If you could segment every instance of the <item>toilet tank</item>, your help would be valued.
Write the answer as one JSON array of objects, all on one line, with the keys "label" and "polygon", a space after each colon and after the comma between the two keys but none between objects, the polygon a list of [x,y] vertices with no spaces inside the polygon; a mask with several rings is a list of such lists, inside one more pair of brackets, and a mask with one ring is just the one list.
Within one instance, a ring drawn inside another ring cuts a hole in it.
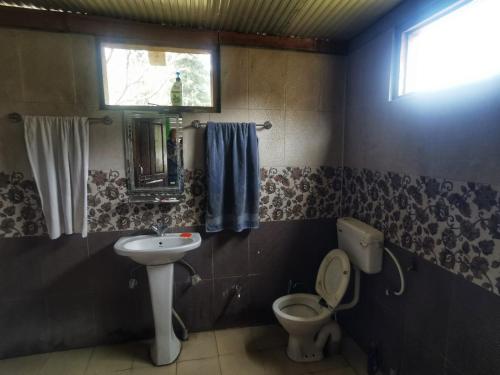
[{"label": "toilet tank", "polygon": [[337,219],[337,231],[339,248],[347,253],[352,264],[356,266],[362,271],[366,273],[371,274],[380,272],[382,267],[383,247],[383,233],[371,226],[351,217],[346,217]]}]

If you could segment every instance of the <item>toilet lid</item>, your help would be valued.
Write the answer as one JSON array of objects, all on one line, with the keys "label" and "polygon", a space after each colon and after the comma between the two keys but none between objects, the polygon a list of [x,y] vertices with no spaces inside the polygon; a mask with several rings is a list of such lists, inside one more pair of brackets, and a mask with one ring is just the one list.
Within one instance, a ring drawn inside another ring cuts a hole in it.
[{"label": "toilet lid", "polygon": [[331,251],[326,255],[321,264],[318,273],[316,281],[316,293],[320,296],[327,302],[330,308],[334,309],[340,302],[345,293],[349,283],[351,267],[349,259],[346,253],[340,249],[336,249]]}]

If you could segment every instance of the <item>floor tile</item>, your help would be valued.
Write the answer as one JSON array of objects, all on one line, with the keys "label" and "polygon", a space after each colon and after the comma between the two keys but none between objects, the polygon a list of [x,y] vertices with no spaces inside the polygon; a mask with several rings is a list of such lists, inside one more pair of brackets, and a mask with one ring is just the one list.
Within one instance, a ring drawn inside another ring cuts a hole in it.
[{"label": "floor tile", "polygon": [[317,375],[357,375],[357,373],[351,368],[345,368],[343,369],[339,369],[331,370],[331,369],[315,372],[310,373],[310,374]]},{"label": "floor tile", "polygon": [[126,370],[131,368],[136,354],[136,346],[129,344],[123,345],[101,346],[95,348],[92,354],[86,374],[87,375],[97,375],[108,374],[115,371]]},{"label": "floor tile", "polygon": [[361,375],[366,373],[367,359],[366,355],[359,346],[352,338],[348,337],[343,337],[341,345],[341,354],[346,360],[350,366],[357,374]]},{"label": "floor tile", "polygon": [[287,337],[286,333],[281,327],[274,325],[270,325],[266,326],[246,327],[245,328],[229,329],[215,331],[218,351],[220,355],[233,353],[268,349],[281,347],[285,347],[287,342]]},{"label": "floor tile", "polygon": [[49,354],[38,354],[29,356],[7,359],[0,361],[0,374],[17,375],[26,375],[37,374],[49,358]]},{"label": "floor tile", "polygon": [[290,374],[299,374],[296,370],[293,369],[293,364],[286,356],[283,350],[279,349],[248,352],[240,352],[223,355],[219,357],[221,367],[222,375],[231,375],[235,374],[242,375],[267,375]]},{"label": "floor tile", "polygon": [[304,363],[299,363],[291,361],[292,364],[290,366],[295,372],[300,373],[306,373],[327,372],[331,374],[337,375],[337,371],[341,373],[345,370],[351,369],[351,368],[345,359],[341,355],[336,355],[336,356],[325,358],[321,361]]},{"label": "floor tile", "polygon": [[48,360],[46,361],[39,374],[42,375],[81,375],[85,374],[92,352],[93,348],[83,348],[85,349],[80,349],[57,352],[50,353]]},{"label": "floor tile", "polygon": [[178,359],[179,362],[182,361],[197,359],[208,358],[213,357],[218,355],[217,347],[216,342],[215,335],[213,331],[209,331],[207,332],[193,333],[189,334],[189,339],[182,342],[182,349]]},{"label": "floor tile", "polygon": [[[218,357],[213,357],[211,358],[207,358],[187,361],[179,362],[177,365],[177,375],[201,375],[199,374],[208,375],[220,375],[221,373]],[[233,373],[238,375],[238,372]]]},{"label": "floor tile", "polygon": [[73,350],[9,359],[0,361],[0,374],[17,375],[131,375],[247,375],[301,375],[306,374],[357,375],[341,355],[325,359],[319,362],[305,363],[297,363],[290,360],[285,353],[287,334],[278,326],[259,326],[191,334],[189,341],[183,343],[183,349],[177,362],[166,366],[154,366],[149,357],[149,342],[145,341],[134,343]]},{"label": "floor tile", "polygon": [[135,368],[131,369],[127,375],[176,375],[176,371],[177,367],[176,363],[171,364],[163,366],[155,366],[149,367]]},{"label": "floor tile", "polygon": [[307,374],[319,372],[335,375],[349,375],[351,368],[342,356],[338,355],[318,362],[300,363],[294,362],[287,357],[284,348],[245,352],[240,352],[223,355],[219,357],[222,373],[222,375],[241,374],[269,375],[282,374]]},{"label": "floor tile", "polygon": [[132,368],[155,367],[150,357],[150,350],[151,342],[147,341],[143,341],[139,342],[132,343],[133,347],[134,358],[133,361]]}]

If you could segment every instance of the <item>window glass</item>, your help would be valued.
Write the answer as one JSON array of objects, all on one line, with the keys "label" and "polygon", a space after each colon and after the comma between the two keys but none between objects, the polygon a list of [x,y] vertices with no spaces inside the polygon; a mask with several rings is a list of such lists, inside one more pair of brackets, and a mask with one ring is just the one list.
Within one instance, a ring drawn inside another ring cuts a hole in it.
[{"label": "window glass", "polygon": [[399,95],[417,92],[437,90],[485,79],[500,74],[500,0],[473,0],[468,2],[461,2],[459,7],[446,11],[440,15],[404,32],[401,39],[401,54],[399,80]]},{"label": "window glass", "polygon": [[212,89],[212,76],[211,55],[210,51],[196,50],[168,49],[167,48],[110,43],[101,43],[101,52],[105,105],[122,106],[165,106],[180,105],[172,102],[172,89],[178,75],[182,86],[182,106],[203,107],[209,107],[213,106]]}]

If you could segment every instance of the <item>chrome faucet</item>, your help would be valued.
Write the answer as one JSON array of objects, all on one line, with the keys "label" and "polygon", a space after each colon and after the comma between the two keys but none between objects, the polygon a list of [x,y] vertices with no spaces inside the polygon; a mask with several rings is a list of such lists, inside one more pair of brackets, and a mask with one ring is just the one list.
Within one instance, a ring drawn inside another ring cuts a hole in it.
[{"label": "chrome faucet", "polygon": [[158,223],[156,224],[152,224],[150,228],[152,230],[159,236],[163,236],[167,233],[168,229],[168,227],[166,224],[162,223]]}]

